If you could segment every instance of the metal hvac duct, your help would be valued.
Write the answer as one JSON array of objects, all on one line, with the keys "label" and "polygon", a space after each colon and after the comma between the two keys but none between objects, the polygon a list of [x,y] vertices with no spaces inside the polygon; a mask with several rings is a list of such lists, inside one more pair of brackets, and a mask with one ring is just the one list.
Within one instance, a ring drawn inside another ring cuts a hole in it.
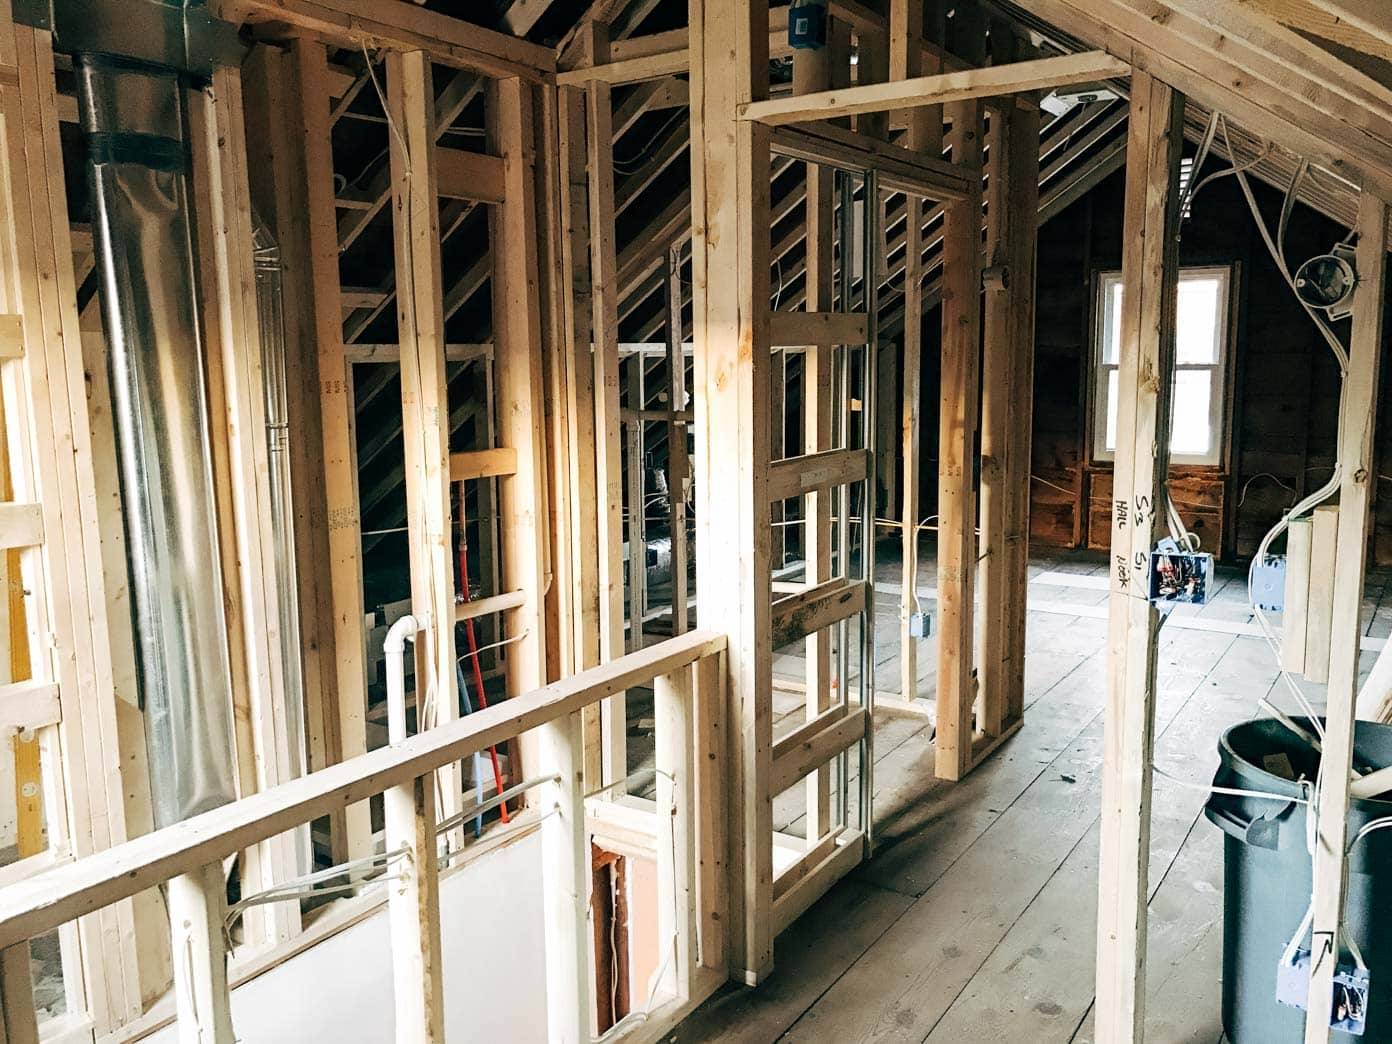
[{"label": "metal hvac duct", "polygon": [[[270,508],[275,555],[279,610],[280,650],[283,664],[288,766],[291,779],[307,772],[307,743],[305,714],[302,645],[297,597],[298,584],[294,542],[295,529],[292,496],[281,251],[269,228],[253,215],[255,268],[269,470]],[[294,829],[299,874],[309,873],[313,869],[310,827],[306,824]]]},{"label": "metal hvac duct", "polygon": [[81,118],[90,149],[89,176],[103,319],[110,348],[110,378],[129,561],[137,660],[156,824],[163,827],[236,798],[232,699],[207,418],[208,411],[190,209],[184,85],[175,71],[115,57],[83,53],[77,57]]}]

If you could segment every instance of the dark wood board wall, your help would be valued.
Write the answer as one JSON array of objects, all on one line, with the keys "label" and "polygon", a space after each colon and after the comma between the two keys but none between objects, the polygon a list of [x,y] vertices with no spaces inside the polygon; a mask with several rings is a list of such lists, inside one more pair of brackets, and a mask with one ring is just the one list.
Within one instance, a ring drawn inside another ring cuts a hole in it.
[{"label": "dark wood board wall", "polygon": [[[1173,466],[1170,489],[1188,528],[1199,534],[1204,548],[1229,560],[1247,558],[1284,509],[1329,477],[1333,463],[1339,376],[1331,353],[1294,299],[1267,252],[1235,180],[1226,176],[1203,188],[1182,231],[1181,266],[1234,265],[1226,450],[1224,462],[1215,467]],[[1031,533],[1035,546],[1106,548],[1109,537],[1111,464],[1092,460],[1087,399],[1094,320],[1095,281],[1098,273],[1120,268],[1123,172],[1119,172],[1040,230]],[[1291,267],[1310,256],[1327,251],[1347,230],[1298,204],[1292,215],[1284,244]],[[1380,478],[1374,538],[1376,561],[1392,563],[1392,479]],[[1385,405],[1378,426],[1380,474],[1392,470],[1392,428]],[[1282,194],[1254,184],[1260,205],[1274,231]],[[1335,327],[1347,337],[1347,321]]]}]

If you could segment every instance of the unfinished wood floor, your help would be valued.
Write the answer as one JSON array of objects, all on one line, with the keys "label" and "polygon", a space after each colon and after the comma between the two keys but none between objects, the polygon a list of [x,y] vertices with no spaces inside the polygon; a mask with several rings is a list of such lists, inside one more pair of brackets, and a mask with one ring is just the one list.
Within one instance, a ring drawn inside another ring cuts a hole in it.
[{"label": "unfinished wood floor", "polygon": [[[778,939],[772,978],[756,990],[727,987],[683,1025],[674,1040],[773,1041],[1091,1042],[1093,966],[1103,700],[1106,579],[1097,556],[1040,557],[1031,564],[1026,723],[1021,732],[959,785],[932,779],[931,725],[922,715],[876,710],[875,806],[878,843],[876,858],[851,874]],[[1220,1041],[1222,834],[1200,815],[1207,793],[1192,786],[1212,779],[1220,731],[1256,713],[1257,700],[1268,694],[1284,709],[1294,703],[1279,691],[1275,658],[1250,624],[1244,574],[1225,569],[1209,606],[1179,608],[1161,632],[1156,767],[1152,845],[1147,1039],[1162,1044]],[[881,565],[877,594],[878,676],[883,689],[898,689],[898,563]],[[1392,575],[1370,575],[1365,600],[1365,672],[1392,626]],[[778,828],[800,833],[800,792],[775,802]],[[801,696],[776,694],[780,733],[800,720]],[[922,653],[923,696],[933,696],[934,651],[929,638]],[[932,600],[932,549],[926,549],[920,593]],[[799,663],[782,662],[776,673],[800,677]]]}]

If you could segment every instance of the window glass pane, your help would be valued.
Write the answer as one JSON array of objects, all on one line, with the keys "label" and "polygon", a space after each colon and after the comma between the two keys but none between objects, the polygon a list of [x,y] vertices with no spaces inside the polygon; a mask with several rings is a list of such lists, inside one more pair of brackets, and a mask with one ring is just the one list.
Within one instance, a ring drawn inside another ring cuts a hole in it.
[{"label": "window glass pane", "polygon": [[1212,370],[1184,370],[1176,372],[1171,440],[1171,453],[1204,457],[1213,450],[1213,433],[1211,423]]},{"label": "window glass pane", "polygon": [[1115,365],[1119,362],[1121,337],[1119,323],[1121,311],[1122,285],[1118,277],[1110,277],[1104,282],[1103,293],[1103,362],[1110,365]]},{"label": "window glass pane", "polygon": [[1105,449],[1109,452],[1114,452],[1116,445],[1116,434],[1118,411],[1118,392],[1119,370],[1114,368],[1108,371],[1107,377],[1105,409],[1106,413],[1105,438]]},{"label": "window glass pane", "polygon": [[1217,275],[1181,277],[1178,288],[1177,325],[1177,360],[1179,364],[1212,364],[1218,362],[1218,344],[1221,280]]}]

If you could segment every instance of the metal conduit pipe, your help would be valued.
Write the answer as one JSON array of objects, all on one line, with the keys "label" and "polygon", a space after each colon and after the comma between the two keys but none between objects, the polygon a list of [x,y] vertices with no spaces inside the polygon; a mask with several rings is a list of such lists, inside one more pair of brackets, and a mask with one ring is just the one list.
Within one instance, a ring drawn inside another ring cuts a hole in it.
[{"label": "metal conduit pipe", "polygon": [[[253,215],[254,256],[269,472],[270,507],[275,564],[280,645],[283,668],[288,776],[296,779],[307,772],[307,738],[295,540],[294,511],[292,497],[286,374],[281,251],[269,228]],[[311,831],[307,824],[297,829],[295,849],[300,874],[312,871]]]},{"label": "metal conduit pipe", "polygon": [[155,822],[161,828],[236,799],[232,696],[207,416],[208,410],[188,177],[187,110],[179,73],[111,56],[78,53],[77,66],[81,121],[88,140],[94,235],[104,325],[110,348],[110,374],[117,455],[128,550],[138,678],[147,739]]}]

